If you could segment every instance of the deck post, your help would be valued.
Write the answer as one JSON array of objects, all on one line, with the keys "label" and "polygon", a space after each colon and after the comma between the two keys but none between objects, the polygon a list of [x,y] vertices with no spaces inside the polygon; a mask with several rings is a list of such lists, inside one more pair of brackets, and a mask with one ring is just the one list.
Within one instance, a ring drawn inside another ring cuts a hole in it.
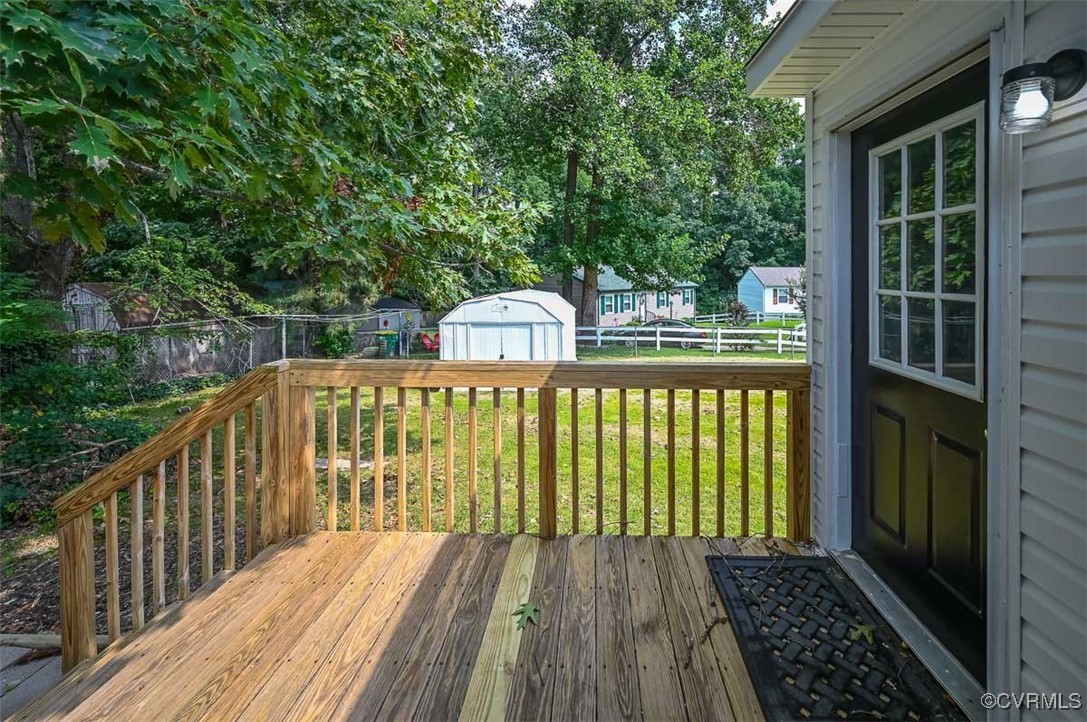
[{"label": "deck post", "polygon": [[554,539],[557,534],[557,390],[553,388],[540,388],[538,404],[539,428],[538,440],[539,462],[539,475],[540,537],[544,539]]},{"label": "deck post", "polygon": [[93,509],[88,509],[61,526],[58,531],[58,538],[60,558],[60,605],[61,627],[62,668],[66,673],[85,659],[93,658],[97,653],[95,630],[95,605],[93,531]]},{"label": "deck post", "polygon": [[[314,531],[316,527],[316,469],[315,446],[315,386],[291,386],[289,391],[288,448],[288,470],[287,483],[289,490],[289,532],[292,537]],[[330,460],[330,469],[334,463]]]},{"label": "deck post", "polygon": [[789,391],[787,397],[787,483],[786,487],[787,535],[789,539],[796,541],[807,541],[811,536],[810,435],[810,391],[806,389]]},{"label": "deck post", "polygon": [[286,479],[287,472],[288,444],[287,424],[289,409],[289,362],[284,361],[271,364],[277,371],[277,380],[275,386],[267,390],[262,397],[261,520],[261,540],[264,547],[281,542],[289,535],[289,489]]}]

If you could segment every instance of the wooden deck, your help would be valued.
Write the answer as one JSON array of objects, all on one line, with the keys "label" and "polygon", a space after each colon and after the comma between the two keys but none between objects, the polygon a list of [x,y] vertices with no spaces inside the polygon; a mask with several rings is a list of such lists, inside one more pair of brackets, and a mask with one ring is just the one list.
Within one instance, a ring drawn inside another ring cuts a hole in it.
[{"label": "wooden deck", "polygon": [[[800,552],[784,540],[659,537],[575,536],[543,541],[532,536],[343,532],[308,534],[266,551],[243,570],[203,586],[195,595],[74,670],[54,691],[21,713],[22,719],[409,719],[669,719],[760,719],[758,703],[703,557],[709,553],[779,554]],[[539,624],[517,632],[513,610],[528,600],[540,608]]]}]

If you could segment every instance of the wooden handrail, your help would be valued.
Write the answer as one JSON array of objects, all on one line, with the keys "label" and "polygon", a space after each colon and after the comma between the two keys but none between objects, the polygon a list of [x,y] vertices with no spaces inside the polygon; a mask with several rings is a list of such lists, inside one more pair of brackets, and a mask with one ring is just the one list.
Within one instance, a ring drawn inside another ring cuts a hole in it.
[{"label": "wooden handrail", "polygon": [[259,367],[236,381],[224,390],[119,459],[58,499],[54,505],[58,524],[62,525],[107,499],[111,494],[124,488],[138,475],[154,468],[159,462],[176,454],[184,447],[201,437],[207,429],[220,423],[275,386],[280,365],[286,368],[286,361]]},{"label": "wooden handrail", "polygon": [[[118,496],[128,494],[134,580],[142,576],[144,475],[152,482],[152,617],[162,613],[168,601],[164,573],[164,521],[167,460],[177,458],[178,559],[176,600],[189,595],[189,449],[199,440],[201,583],[214,577],[212,430],[223,425],[223,494],[225,568],[234,568],[236,417],[244,412],[244,444],[246,561],[253,558],[259,540],[264,547],[315,530],[319,519],[328,519],[328,529],[432,529],[440,512],[446,531],[454,531],[454,499],[461,499],[470,531],[503,531],[511,527],[550,539],[559,533],[560,511],[574,533],[587,528],[628,534],[725,532],[725,486],[739,503],[739,532],[773,535],[781,499],[773,494],[774,463],[775,399],[786,398],[785,530],[792,540],[810,537],[810,367],[803,363],[625,363],[294,360],[262,365],[56,501],[60,543],[62,651],[65,670],[97,653],[95,621],[94,508],[105,504],[106,579],[109,641],[121,633],[117,576]],[[431,392],[444,388],[444,487],[439,510],[431,494],[436,483]],[[337,429],[350,432],[349,525],[337,525]],[[727,451],[740,467],[726,479],[725,394],[738,390],[737,428],[740,449]],[[605,458],[603,392],[618,391],[618,459]],[[516,392],[515,422],[516,466],[503,466],[503,393]],[[715,519],[699,515],[704,482],[700,454],[716,453]],[[479,406],[491,414],[493,458],[479,477]],[[580,487],[595,481],[595,524],[579,522]],[[604,477],[613,462],[618,470],[618,504],[605,516]],[[395,469],[395,520],[385,521],[384,478]],[[453,399],[467,388],[466,432],[455,432]],[[630,462],[641,446],[642,510],[639,518]],[[373,487],[363,520],[362,453],[373,453],[373,473],[364,482]],[[132,598],[132,629],[144,623],[144,594],[139,583]],[[684,444],[689,431],[690,474],[677,474],[677,438]],[[526,437],[535,435],[537,478],[526,476]],[[666,500],[666,517],[653,530],[652,488]],[[502,509],[503,481],[516,482],[516,508]],[[317,439],[317,388],[326,402],[324,437]],[[536,483],[537,517],[526,515],[526,483]],[[337,418],[339,389],[348,396],[351,416],[344,424]],[[408,465],[409,438],[422,440],[422,457]],[[327,484],[328,514],[318,514],[318,482]],[[408,435],[409,410],[418,406],[419,437]],[[467,466],[454,480],[454,458],[467,445]],[[762,441],[762,463],[752,467],[750,441]],[[363,443],[361,417],[373,413],[372,436]],[[316,456],[325,441],[328,471],[318,474]],[[653,427],[664,415],[666,444],[654,440]],[[361,410],[361,389],[372,389],[373,410]],[[595,455],[595,464],[578,465],[582,445]],[[480,488],[494,488],[493,507],[478,497]],[[578,442],[578,415],[593,416]],[[677,530],[676,519],[689,508],[691,524]],[[535,397],[535,419],[527,418],[526,395]],[[385,430],[385,413],[396,413],[395,429]],[[396,458],[386,461],[386,441],[396,444]],[[716,444],[701,441],[704,427],[716,434]],[[677,405],[677,393],[690,392],[690,405]],[[750,494],[753,480],[763,480],[763,494]],[[753,438],[750,429],[761,418],[764,433]],[[560,478],[574,483],[560,494]],[[749,514],[750,505],[762,506],[762,514]],[[678,413],[690,416],[690,426],[676,417]]]},{"label": "wooden handrail", "polygon": [[[167,605],[165,555],[166,461],[177,457],[177,527],[178,531],[177,600],[184,600],[189,594],[189,445],[200,439],[200,503],[201,582],[208,582],[214,575],[212,431],[222,423],[224,438],[223,454],[224,504],[224,564],[229,570],[236,566],[234,539],[235,520],[234,485],[236,460],[235,415],[245,412],[245,469],[247,520],[247,562],[255,553],[255,400],[287,396],[286,361],[257,368],[60,498],[55,504],[59,536],[62,664],[66,672],[83,660],[98,654],[95,621],[94,508],[101,503],[105,506],[106,599],[109,642],[117,640],[121,632],[118,557],[119,535],[118,494],[127,493],[129,501],[129,536],[132,565],[130,629],[138,630],[145,622],[144,555],[144,508],[145,474],[152,480],[151,557],[152,598],[150,616],[158,616]],[[282,483],[279,467],[264,465],[266,486],[275,491]],[[266,457],[282,458],[279,448],[286,440],[277,430],[264,450]],[[272,529],[286,528],[284,524],[275,524]]]},{"label": "wooden handrail", "polygon": [[810,388],[810,366],[800,362],[728,363],[697,362],[693,363],[610,363],[510,361],[488,362],[374,360],[347,361],[325,360],[294,360],[290,362],[289,377],[291,386],[358,386],[419,388],[426,387],[489,388],[499,385],[504,388],[707,389],[798,390]]}]

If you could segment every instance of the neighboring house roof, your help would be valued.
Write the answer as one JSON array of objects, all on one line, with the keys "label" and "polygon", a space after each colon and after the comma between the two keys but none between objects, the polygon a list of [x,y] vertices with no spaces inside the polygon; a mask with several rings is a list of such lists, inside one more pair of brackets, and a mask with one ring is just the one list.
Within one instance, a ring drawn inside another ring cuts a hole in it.
[{"label": "neighboring house roof", "polygon": [[795,282],[799,280],[802,269],[801,267],[763,267],[753,266],[748,269],[761,282],[764,287],[785,287],[789,285],[790,281]]},{"label": "neighboring house roof", "polygon": [[[636,287],[627,279],[615,273],[611,267],[603,266],[598,276],[598,292],[609,292],[643,290],[650,290]],[[697,288],[698,284],[688,280],[675,283],[671,288]],[[584,274],[582,270],[576,270],[573,275],[579,281],[583,281]]]},{"label": "neighboring house roof", "polygon": [[377,310],[420,310],[420,306],[413,302],[397,297],[386,296],[380,298],[372,304],[372,309]]}]

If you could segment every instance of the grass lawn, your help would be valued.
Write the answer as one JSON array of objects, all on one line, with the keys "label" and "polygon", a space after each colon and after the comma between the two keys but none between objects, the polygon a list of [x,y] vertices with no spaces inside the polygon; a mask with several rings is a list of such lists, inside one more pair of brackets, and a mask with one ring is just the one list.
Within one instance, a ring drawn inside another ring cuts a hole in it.
[{"label": "grass lawn", "polygon": [[[716,399],[713,391],[699,394],[700,491],[697,500],[692,495],[692,392],[677,391],[675,427],[676,533],[690,535],[693,508],[699,508],[702,534],[716,532]],[[570,391],[559,390],[559,533],[572,533],[574,501],[573,458],[577,455],[580,532],[590,532],[595,528],[598,505],[596,483],[595,400],[592,391],[579,391],[577,410],[572,409]],[[602,511],[604,532],[615,533],[621,529],[621,434],[618,390],[602,392]],[[651,393],[650,481],[650,519],[654,535],[668,531],[668,452],[667,391]],[[631,533],[642,533],[644,516],[643,399],[641,391],[628,392],[627,447],[627,519]],[[502,532],[517,532],[518,486],[516,392],[503,391],[500,419],[502,474],[501,481]],[[478,529],[494,532],[494,417],[492,391],[478,393]],[[741,534],[739,392],[725,393],[725,535]],[[422,528],[422,391],[409,389],[406,396],[408,528]],[[468,469],[468,391],[459,389],[453,396],[454,501],[456,531],[469,530]],[[430,393],[432,529],[444,529],[445,489],[445,390]],[[750,400],[750,532],[763,531],[763,395],[752,393]],[[529,390],[525,395],[525,523],[529,532],[538,528],[537,394]],[[396,528],[396,394],[390,389],[385,392],[383,415],[385,431],[385,528]],[[785,395],[776,394],[774,408],[773,478],[775,533],[785,533]],[[361,389],[361,455],[365,463],[373,459],[373,390]],[[338,456],[347,459],[350,404],[346,391],[338,396]],[[368,463],[361,473],[364,524],[372,524],[373,470]],[[318,457],[326,458],[326,392],[319,389],[317,400]],[[341,468],[338,481],[339,525],[348,525],[349,471]],[[328,476],[318,471],[319,506],[323,506]],[[571,437],[572,418],[577,414],[580,441],[575,453]]]},{"label": "grass lawn", "polygon": [[[605,390],[602,394],[602,422],[603,516],[606,533],[620,530],[620,454],[619,391]],[[666,532],[668,501],[667,391],[656,391],[651,394],[650,482],[650,512],[653,534]],[[580,531],[593,531],[596,521],[595,401],[591,390],[581,390],[577,409]],[[692,495],[692,392],[677,390],[675,434],[676,532],[689,535],[694,502]],[[699,413],[700,481],[699,507],[703,533],[716,531],[716,400],[714,392],[701,392]],[[494,419],[492,391],[478,391],[478,529],[494,531]],[[628,391],[627,448],[627,516],[630,532],[641,532],[643,523],[643,392]],[[501,428],[502,470],[502,531],[512,532],[518,529],[516,391],[508,388],[502,393]],[[725,484],[726,534],[740,534],[740,392],[725,392]],[[422,469],[421,390],[407,391],[407,497],[409,528],[421,528]],[[453,397],[455,526],[458,531],[468,531],[468,391],[458,388]],[[445,487],[445,391],[430,392],[432,529],[444,529]],[[559,531],[572,532],[573,494],[570,390],[559,390]],[[763,531],[763,393],[750,393],[750,532]],[[537,394],[530,389],[525,395],[525,467],[526,527],[534,530],[538,524]],[[396,528],[397,486],[396,389],[384,391],[385,527]],[[360,389],[361,476],[363,524],[373,525],[373,388]],[[775,533],[785,532],[785,394],[775,394],[773,472]],[[164,426],[177,418],[177,407],[194,406],[215,394],[220,389],[210,388],[172,399],[121,407],[115,414]],[[349,459],[350,400],[347,388],[338,393],[338,458]],[[327,393],[322,387],[316,391],[317,456],[327,460]],[[222,507],[222,429],[213,430],[215,507]],[[349,526],[349,470],[340,468],[338,481],[339,525]],[[198,523],[199,485],[199,443],[191,448],[192,524]],[[327,470],[318,470],[319,521],[326,517]],[[659,355],[672,359],[699,358],[696,351],[665,349]],[[729,354],[729,360],[782,359],[776,354]],[[243,444],[242,416],[238,414],[236,446],[240,467]],[[238,511],[244,509],[242,475],[238,468]]]}]

